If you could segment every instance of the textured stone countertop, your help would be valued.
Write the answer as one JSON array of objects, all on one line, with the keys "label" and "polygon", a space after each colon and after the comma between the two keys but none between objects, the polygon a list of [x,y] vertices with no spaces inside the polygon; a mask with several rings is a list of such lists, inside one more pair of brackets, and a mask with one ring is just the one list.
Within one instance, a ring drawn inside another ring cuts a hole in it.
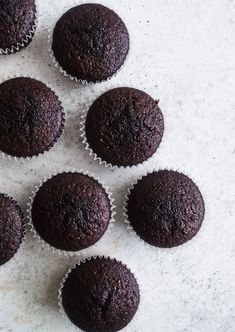
[{"label": "textured stone countertop", "polygon": [[[0,189],[16,198],[24,209],[34,185],[51,171],[69,168],[89,170],[99,176],[112,189],[118,208],[116,223],[111,233],[100,242],[96,250],[91,249],[89,254],[104,254],[122,260],[136,273],[141,289],[141,306],[133,321],[124,331],[132,332],[235,332],[235,146],[235,0],[207,0],[203,1],[185,0],[105,0],[99,1],[117,11],[127,24],[131,37],[131,52],[125,66],[117,76],[105,84],[83,87],[62,77],[50,59],[47,41],[48,31],[65,10],[84,1],[52,0],[39,0],[39,24],[35,38],[28,48],[12,56],[0,58],[0,79],[15,75],[32,75],[54,87],[63,102],[67,117],[67,125],[64,135],[57,145],[48,153],[30,161],[16,162],[0,157]],[[142,89],[158,99],[165,118],[165,135],[159,151],[151,162],[137,168],[112,171],[99,166],[84,150],[79,137],[79,121],[82,110],[98,95],[111,87],[124,85]],[[127,189],[135,179],[153,169],[168,168],[184,171],[198,184],[205,198],[206,214],[202,229],[194,239],[181,247],[170,249],[156,249],[148,247],[129,234],[123,221],[122,212],[123,198]],[[54,255],[41,247],[28,232],[24,248],[9,262],[0,268],[0,332],[55,332],[74,331],[73,326],[59,314],[57,303],[57,290],[61,280],[68,267],[79,258],[70,258]]]}]

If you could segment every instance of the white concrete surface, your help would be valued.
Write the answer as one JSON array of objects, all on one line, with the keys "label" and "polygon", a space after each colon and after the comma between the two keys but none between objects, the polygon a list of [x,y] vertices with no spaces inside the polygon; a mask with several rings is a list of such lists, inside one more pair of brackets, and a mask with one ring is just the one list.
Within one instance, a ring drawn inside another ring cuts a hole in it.
[{"label": "white concrete surface", "polygon": [[[122,260],[132,268],[138,278],[141,289],[141,307],[132,323],[126,328],[126,332],[235,332],[235,225],[234,221],[235,199],[235,29],[235,0],[206,0],[202,1],[186,0],[101,0],[102,3],[116,10],[125,21],[129,29],[132,43],[130,56],[125,66],[118,76],[106,84],[82,88],[62,77],[52,65],[47,49],[47,29],[52,28],[55,22],[66,9],[82,1],[52,0],[39,0],[39,26],[33,42],[28,48],[13,56],[0,58],[0,79],[14,74],[35,75],[43,81],[52,84],[63,101],[67,116],[67,127],[62,140],[50,152],[31,161],[16,163],[0,158],[0,190],[13,196],[24,208],[33,186],[51,170],[67,167],[87,169],[96,173],[109,185],[115,196],[118,207],[117,222],[110,236],[99,244],[99,249],[90,253],[109,255]],[[89,158],[79,139],[79,116],[88,100],[93,100],[100,92],[118,85],[123,85],[141,88],[158,98],[164,115],[166,128],[163,143],[153,162],[145,167],[123,171],[112,171],[103,168]],[[202,229],[196,238],[182,247],[168,250],[154,249],[145,246],[129,235],[122,218],[122,201],[127,188],[134,179],[154,167],[158,169],[166,167],[185,171],[198,183],[206,201],[206,215]],[[59,314],[57,304],[57,289],[64,273],[76,259],[54,256],[34,242],[29,233],[24,249],[7,264],[0,267],[0,332],[61,332],[74,330],[70,323]]]}]

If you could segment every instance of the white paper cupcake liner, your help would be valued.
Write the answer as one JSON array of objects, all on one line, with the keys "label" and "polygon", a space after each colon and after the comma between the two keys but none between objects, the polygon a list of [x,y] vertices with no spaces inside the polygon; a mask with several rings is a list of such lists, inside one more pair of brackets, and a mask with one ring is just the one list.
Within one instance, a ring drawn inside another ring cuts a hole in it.
[{"label": "white paper cupcake liner", "polygon": [[2,192],[0,192],[0,194],[4,195],[4,197],[5,197],[11,201],[14,205],[18,207],[21,213],[22,219],[22,236],[20,244],[17,250],[13,256],[6,262],[1,266],[4,266],[12,262],[15,257],[22,252],[25,244],[26,232],[27,232],[26,227],[27,226],[26,219],[23,212],[21,207],[17,201],[13,198],[7,194]]},{"label": "white paper cupcake liner", "polygon": [[[129,166],[118,166],[104,160],[95,153],[89,144],[88,140],[87,140],[85,128],[87,115],[90,108],[93,103],[102,95],[106,92],[107,92],[115,88],[123,87],[127,87],[126,86],[125,82],[123,85],[117,84],[119,85],[113,85],[108,88],[104,89],[101,89],[100,93],[93,96],[92,101],[90,97],[90,99],[82,113],[80,120],[80,135],[82,143],[83,144],[86,151],[87,151],[94,161],[96,161],[102,166],[109,169],[114,170],[120,169],[123,170],[127,170],[139,168],[141,166],[145,168],[153,161],[156,155],[159,154],[164,143],[165,137],[164,139],[165,133],[165,119],[164,122],[164,130],[162,138],[160,143],[156,151],[147,159],[135,165]],[[142,89],[138,87],[137,87],[137,89]],[[131,86],[130,86],[132,88],[136,88]],[[164,119],[164,115],[163,113],[163,117]]]},{"label": "white paper cupcake liner", "polygon": [[[36,185],[33,191],[31,196],[29,197],[29,201],[27,204],[27,214],[28,224],[33,235],[33,236],[42,247],[46,248],[50,251],[55,254],[62,255],[67,257],[84,255],[89,254],[90,251],[97,248],[98,244],[104,237],[108,235],[115,222],[114,217],[116,213],[115,210],[116,206],[114,204],[114,199],[112,198],[112,194],[107,186],[97,177],[92,173],[88,171],[83,171],[82,169],[78,170],[72,169],[73,170],[65,169],[67,170],[60,169],[62,170],[49,174],[46,178],[45,176],[43,181],[40,181],[39,185]],[[77,172],[86,175],[94,179],[102,186],[106,193],[108,197],[110,203],[111,215],[108,227],[105,232],[102,236],[96,243],[92,245],[87,248],[77,251],[71,251],[61,250],[54,247],[42,239],[35,229],[33,224],[31,212],[32,210],[32,205],[35,197],[38,191],[43,184],[53,177],[58,174],[65,173],[72,173]]]},{"label": "white paper cupcake liner", "polygon": [[39,18],[38,11],[38,1],[36,0],[35,3],[36,8],[34,24],[33,24],[32,28],[31,28],[23,39],[23,40],[8,48],[2,49],[4,48],[0,48],[0,55],[10,55],[15,53],[27,47],[32,40],[35,34],[38,24],[38,16]]},{"label": "white paper cupcake liner", "polygon": [[55,90],[56,90],[50,83],[41,81],[37,76],[33,75],[27,76],[29,75],[20,74],[18,75],[14,75],[6,77],[8,78],[1,79],[0,84],[11,79],[18,78],[18,77],[31,78],[39,81],[45,84],[55,95],[59,102],[60,106],[61,106],[63,115],[62,116],[62,123],[61,130],[59,135],[54,141],[52,145],[47,149],[43,151],[36,155],[24,157],[19,157],[8,154],[0,150],[3,159],[7,159],[11,161],[17,161],[15,162],[22,161],[29,161],[37,159],[37,157],[41,156],[49,152],[61,139],[64,133],[66,121],[66,115],[65,110],[63,106],[63,104],[61,100],[58,96]]},{"label": "white paper cupcake liner", "polygon": [[[140,181],[145,177],[150,174],[154,172],[165,171],[163,170],[177,172],[186,176],[191,180],[192,180],[199,190],[200,191],[203,198],[205,211],[206,211],[205,203],[204,194],[202,193],[200,188],[202,187],[198,182],[198,181],[194,179],[191,175],[189,175],[183,170],[174,169],[170,168],[165,168],[155,169],[155,168],[150,171],[146,171],[146,173],[145,174],[138,177],[137,178],[129,187],[125,196],[125,202],[124,200],[123,210],[124,222],[131,236],[132,236],[137,240],[142,242],[147,248],[151,248],[151,250],[155,250],[154,251],[162,249],[166,249],[167,248],[156,247],[152,245],[151,245],[142,239],[136,232],[132,226],[129,220],[128,213],[128,203],[130,195],[135,186]],[[204,213],[204,216],[202,224],[203,225],[206,213]],[[183,244],[178,247],[185,245]]]},{"label": "white paper cupcake liner", "polygon": [[[58,304],[59,310],[63,317],[68,319],[72,327],[76,328],[76,332],[77,331],[85,332],[72,323],[66,314],[63,306],[62,297],[62,293],[64,285],[69,275],[73,269],[82,264],[93,259],[101,258],[102,259],[110,259],[119,263],[120,263],[128,269],[134,276],[139,287],[140,296],[140,300],[138,308],[136,313],[133,318],[133,321],[136,315],[140,310],[142,301],[141,300],[141,287],[135,272],[133,272],[131,268],[121,261],[115,258],[108,256],[98,255],[94,255],[96,256],[91,256],[87,258],[82,259],[81,261],[77,262],[71,266],[65,275],[61,282],[60,286],[58,290]],[[132,322],[131,320],[130,325]]]},{"label": "white paper cupcake liner", "polygon": [[[48,37],[49,53],[51,58],[54,65],[60,72],[64,77],[76,82],[77,83],[83,85],[92,85],[106,82],[117,76],[122,69],[123,71],[124,66],[129,60],[132,47],[131,37],[129,31],[128,26],[127,28],[129,35],[129,50],[127,55],[123,63],[120,67],[114,74],[110,76],[105,80],[98,80],[95,82],[88,82],[87,80],[81,79],[78,78],[67,73],[60,65],[56,58],[52,49],[53,33],[54,29],[49,29],[48,32]],[[75,0],[64,12],[64,13],[71,8],[78,5],[78,4]],[[115,12],[115,11],[116,10],[111,7],[110,8],[110,3],[109,8]]]}]

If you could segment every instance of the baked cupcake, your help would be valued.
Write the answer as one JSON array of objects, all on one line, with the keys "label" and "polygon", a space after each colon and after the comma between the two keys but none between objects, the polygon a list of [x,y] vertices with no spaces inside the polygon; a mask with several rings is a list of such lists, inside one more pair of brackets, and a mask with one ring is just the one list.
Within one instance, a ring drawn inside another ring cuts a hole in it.
[{"label": "baked cupcake", "polygon": [[111,202],[109,196],[99,182],[90,176],[75,172],[69,172],[67,173],[61,173],[54,176],[42,184],[35,196],[32,203],[32,209],[31,213],[32,223],[38,235],[47,243],[53,247],[61,250],[70,251],[78,251],[86,248],[97,242],[103,235],[107,229],[111,218]]},{"label": "baked cupcake", "polygon": [[162,113],[157,102],[144,92],[136,89],[125,87],[110,90],[102,95],[93,103],[88,112],[85,123],[85,138],[83,142],[88,146],[97,157],[109,164],[120,167],[132,166],[143,162],[152,156],[156,151],[162,139],[164,128],[164,121]]},{"label": "baked cupcake", "polygon": [[59,295],[62,306],[65,312],[71,321],[82,330],[89,332],[95,331],[98,332],[115,332],[124,328],[132,319],[137,311],[140,299],[139,288],[136,280],[134,276],[126,266],[114,259],[101,257],[94,257],[78,265],[73,268],[66,277]]},{"label": "baked cupcake", "polygon": [[9,197],[4,194],[0,194],[0,265],[2,265],[11,259],[16,253],[22,241],[23,237],[23,215],[21,210],[19,206],[13,199]]},{"label": "baked cupcake", "polygon": [[113,11],[99,4],[84,4],[75,7],[66,12],[59,20],[54,28],[52,46],[53,53],[56,60],[66,75],[70,75],[74,79],[89,82],[94,82],[106,80],[116,73],[120,68],[126,59],[129,49],[129,35],[126,26],[119,16]]},{"label": "baked cupcake", "polygon": [[203,198],[198,188],[191,179],[181,173],[165,170],[151,173],[139,180],[130,192],[126,206],[128,220],[130,224],[141,239],[154,246],[168,248],[181,245],[190,240],[197,234],[203,222],[205,210]]},{"label": "baked cupcake", "polygon": [[51,148],[58,139],[62,132],[64,124],[64,115],[62,106],[58,98],[52,90],[43,83],[34,79],[30,78],[19,77],[6,81],[0,85],[0,150],[11,156],[18,157],[30,157],[35,156]]},{"label": "baked cupcake", "polygon": [[14,53],[26,47],[31,42],[33,37],[35,33],[37,23],[36,20],[36,7],[35,0],[1,0],[0,3],[0,53],[5,55]]}]

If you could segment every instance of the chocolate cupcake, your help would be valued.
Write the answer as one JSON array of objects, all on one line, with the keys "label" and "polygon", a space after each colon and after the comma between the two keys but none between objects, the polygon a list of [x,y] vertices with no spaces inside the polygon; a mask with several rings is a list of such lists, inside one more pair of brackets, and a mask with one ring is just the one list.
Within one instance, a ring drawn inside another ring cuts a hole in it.
[{"label": "chocolate cupcake", "polygon": [[4,194],[0,194],[0,265],[2,265],[12,258],[16,253],[22,241],[23,237],[23,215],[21,210],[19,206],[13,199],[9,197]]},{"label": "chocolate cupcake", "polygon": [[110,90],[102,95],[93,103],[88,112],[85,123],[85,132],[81,129],[84,138],[83,143],[85,143],[87,149],[91,149],[95,155],[95,159],[99,158],[106,163],[120,167],[132,166],[143,162],[152,156],[156,151],[162,139],[164,128],[164,121],[162,113],[158,105],[158,101],[153,100],[149,95],[142,91],[131,88],[123,87]]},{"label": "chocolate cupcake", "polygon": [[86,248],[94,244],[101,238],[107,229],[112,216],[111,198],[99,182],[90,176],[75,172],[70,172],[66,173],[61,173],[54,176],[42,184],[36,193],[32,203],[31,217],[33,226],[39,236],[48,244],[57,249],[68,251],[78,251]]},{"label": "chocolate cupcake", "polygon": [[132,319],[137,311],[140,299],[139,288],[136,280],[134,276],[126,266],[114,259],[99,257],[89,259],[79,265],[75,266],[68,274],[60,290],[59,299],[64,310],[67,315],[72,322],[81,329],[88,332],[114,332],[123,329]]},{"label": "chocolate cupcake", "polygon": [[129,35],[126,26],[119,16],[113,11],[99,4],[84,4],[75,7],[66,12],[59,20],[54,28],[52,46],[53,55],[64,72],[64,74],[72,79],[80,80],[88,82],[98,82],[106,80],[115,74],[123,64],[129,51]]},{"label": "chocolate cupcake", "polygon": [[135,184],[128,197],[126,204],[127,217],[130,224],[141,239],[154,246],[168,248],[181,245],[190,240],[197,234],[203,222],[205,209],[203,198],[198,188],[191,179],[183,174],[174,171],[162,170],[163,171],[154,172],[144,177]]},{"label": "chocolate cupcake", "polygon": [[36,18],[36,7],[35,0],[1,0],[0,3],[0,53],[5,55],[14,53],[26,47],[31,42],[33,37],[35,33],[37,23]]},{"label": "chocolate cupcake", "polygon": [[19,77],[6,81],[0,85],[0,150],[11,156],[20,157],[30,157],[35,156],[51,148],[57,140],[62,132],[64,124],[64,115],[62,106],[58,98],[52,90],[43,83],[34,79],[30,78]]}]

